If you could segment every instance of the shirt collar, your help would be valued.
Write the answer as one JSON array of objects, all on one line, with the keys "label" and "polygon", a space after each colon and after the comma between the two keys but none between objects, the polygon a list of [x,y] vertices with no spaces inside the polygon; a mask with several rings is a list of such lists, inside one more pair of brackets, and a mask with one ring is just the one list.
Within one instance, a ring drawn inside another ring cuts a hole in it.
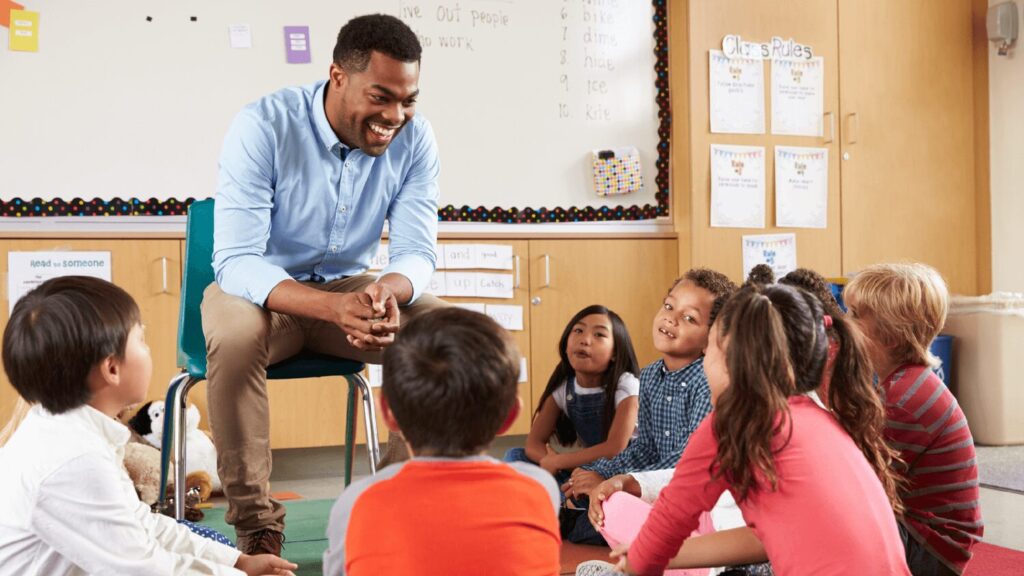
[{"label": "shirt collar", "polygon": [[661,364],[660,368],[662,374],[668,376],[672,376],[680,374],[688,370],[697,365],[701,364],[704,358],[703,354],[695,360],[689,364],[678,369],[674,371],[669,371],[663,360],[658,360]]},{"label": "shirt collar", "polygon": [[326,117],[324,102],[327,86],[326,80],[318,87],[314,93],[311,105],[313,112],[314,124],[321,141],[329,153],[336,154],[338,149],[344,149],[343,157],[347,155],[351,150],[349,147],[342,143],[331,127],[329,122]]},{"label": "shirt collar", "polygon": [[49,412],[37,405],[34,409],[39,411],[39,414],[45,418],[64,419],[74,422],[98,434],[112,446],[116,448],[123,448],[129,440],[131,435],[130,430],[123,424],[90,406],[86,405],[70,410],[62,414],[56,415]]}]

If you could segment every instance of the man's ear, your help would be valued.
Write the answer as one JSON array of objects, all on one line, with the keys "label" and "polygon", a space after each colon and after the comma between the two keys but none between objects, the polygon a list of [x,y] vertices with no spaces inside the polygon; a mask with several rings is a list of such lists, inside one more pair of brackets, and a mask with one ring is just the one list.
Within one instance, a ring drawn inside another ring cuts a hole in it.
[{"label": "man's ear", "polygon": [[516,401],[510,409],[508,414],[497,434],[501,434],[505,432],[514,424],[522,409],[522,399],[518,396],[516,396]]},{"label": "man's ear", "polygon": [[330,84],[332,88],[341,89],[348,80],[348,74],[343,68],[336,63],[332,63],[330,67],[329,74]]},{"label": "man's ear", "polygon": [[400,427],[392,412],[385,396],[381,395],[380,399],[381,407],[381,417],[384,423],[391,432],[400,432]]}]

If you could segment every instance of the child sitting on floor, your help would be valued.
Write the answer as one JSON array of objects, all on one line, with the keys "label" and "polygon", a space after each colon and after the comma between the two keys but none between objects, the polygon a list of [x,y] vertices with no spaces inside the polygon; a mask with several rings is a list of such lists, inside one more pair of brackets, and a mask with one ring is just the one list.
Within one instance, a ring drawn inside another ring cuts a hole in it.
[{"label": "child sitting on floor", "polygon": [[916,576],[962,574],[971,557],[971,547],[982,538],[983,526],[979,506],[978,474],[973,439],[965,416],[954,397],[932,370],[940,362],[928,349],[944,325],[948,309],[948,295],[945,283],[936,270],[923,264],[877,264],[860,271],[845,288],[844,297],[852,320],[869,339],[868,349],[883,392],[888,418],[885,434],[892,447],[900,451],[900,461],[895,467],[906,481],[900,494],[907,509],[899,524],[911,572]]},{"label": "child sitting on floor", "polygon": [[519,355],[511,336],[488,316],[455,307],[432,310],[405,325],[400,339],[384,352],[381,415],[389,430],[400,430],[414,458],[391,466],[348,487],[333,507],[327,532],[329,547],[324,556],[324,575],[379,576],[394,574],[468,574],[550,576],[558,574],[560,546],[556,515],[560,497],[553,477],[529,463],[502,463],[484,454],[496,435],[508,428],[517,416],[521,405],[516,395],[520,366]]},{"label": "child sitting on floor", "polygon": [[[554,370],[538,403],[525,448],[510,449],[505,456],[505,461],[529,461],[540,465],[562,483],[567,480],[572,469],[601,458],[614,457],[626,447],[635,431],[638,407],[639,367],[628,331],[617,313],[599,305],[591,305],[575,314],[564,329],[558,344],[560,361]],[[557,452],[548,444],[553,436],[561,446],[580,445],[580,450]]]},{"label": "child sitting on floor", "polygon": [[3,336],[3,366],[12,384],[24,400],[34,405],[0,451],[0,569],[5,574],[77,575],[82,574],[154,575],[159,574],[289,574],[297,566],[272,555],[250,556],[198,535],[168,517],[154,513],[140,501],[122,462],[130,431],[115,418],[122,409],[145,400],[153,365],[144,338],[139,309],[129,294],[113,284],[96,278],[71,276],[47,280],[17,302]]}]

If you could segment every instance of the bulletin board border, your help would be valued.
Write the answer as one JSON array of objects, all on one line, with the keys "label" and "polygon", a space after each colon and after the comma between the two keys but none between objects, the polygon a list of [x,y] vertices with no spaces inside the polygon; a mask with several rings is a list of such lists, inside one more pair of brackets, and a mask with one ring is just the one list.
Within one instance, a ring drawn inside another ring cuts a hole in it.
[{"label": "bulletin board border", "polygon": [[[655,63],[658,115],[659,120],[656,168],[656,204],[593,207],[517,208],[455,206],[450,204],[438,209],[438,220],[442,222],[467,222],[517,224],[648,220],[669,215],[669,180],[671,117],[670,110],[668,56],[668,25],[666,0],[653,0],[654,14]],[[12,199],[0,199],[0,218],[24,218],[78,216],[184,216],[194,198],[164,200],[132,198],[125,200],[118,198],[85,200],[80,198],[44,200],[39,198],[25,200],[17,197]]]}]

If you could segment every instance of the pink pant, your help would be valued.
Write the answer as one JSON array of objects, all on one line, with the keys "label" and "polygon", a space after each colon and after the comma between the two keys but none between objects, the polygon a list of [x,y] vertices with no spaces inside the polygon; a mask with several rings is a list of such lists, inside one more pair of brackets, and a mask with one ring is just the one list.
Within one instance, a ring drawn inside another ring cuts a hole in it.
[{"label": "pink pant", "polygon": [[[600,530],[609,545],[613,548],[622,543],[632,542],[636,537],[651,510],[652,506],[636,497],[624,492],[615,492],[603,506],[605,516],[604,525]],[[690,536],[696,536],[715,532],[712,522],[710,513],[706,511],[701,514],[698,527]],[[676,576],[708,576],[709,568],[683,569],[666,571],[665,575]]]}]

